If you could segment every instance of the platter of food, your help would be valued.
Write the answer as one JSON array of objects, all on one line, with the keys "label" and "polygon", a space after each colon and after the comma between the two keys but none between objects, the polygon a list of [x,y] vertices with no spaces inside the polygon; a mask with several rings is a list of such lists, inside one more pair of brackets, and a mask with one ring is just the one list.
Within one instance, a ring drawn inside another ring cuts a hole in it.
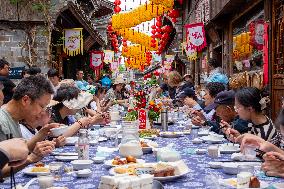
[{"label": "platter of food", "polygon": [[182,161],[174,162],[168,162],[150,163],[146,163],[127,165],[112,168],[109,172],[112,175],[137,175],[150,174],[154,175],[154,179],[156,180],[163,181],[169,181],[181,177],[185,175],[189,172],[189,169],[185,163],[181,160]]},{"label": "platter of food", "polygon": [[153,139],[157,138],[157,137],[159,134],[160,130],[156,129],[149,129],[145,130],[139,130],[139,137],[142,138]]},{"label": "platter of food", "polygon": [[115,167],[125,165],[141,163],[145,163],[145,160],[140,159],[136,159],[136,158],[132,156],[128,156],[125,158],[115,157],[115,158],[111,160],[107,160],[103,163],[106,165],[111,167]]},{"label": "platter of food", "polygon": [[[264,181],[259,180],[255,177],[251,177],[251,178],[248,183],[247,182],[248,187],[243,187],[246,188],[256,188],[263,189],[268,187],[270,185]],[[219,180],[219,184],[226,187],[227,188],[233,188],[231,189],[237,188],[238,185],[237,178],[230,178],[228,179],[221,179]]]},{"label": "platter of food", "polygon": [[49,167],[48,166],[38,167],[34,166],[32,167],[28,167],[23,170],[23,173],[27,175],[34,176],[42,175],[46,175],[50,173]]}]

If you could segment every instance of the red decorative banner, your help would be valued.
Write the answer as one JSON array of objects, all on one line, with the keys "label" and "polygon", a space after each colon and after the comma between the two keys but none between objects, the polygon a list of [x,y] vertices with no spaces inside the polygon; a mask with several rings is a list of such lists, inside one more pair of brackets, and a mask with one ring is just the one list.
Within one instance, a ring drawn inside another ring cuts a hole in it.
[{"label": "red decorative banner", "polygon": [[268,23],[264,23],[264,33],[263,37],[264,41],[263,50],[263,84],[266,85],[268,84],[269,80],[269,71],[268,73],[269,67],[268,63],[269,61],[268,46],[269,40],[268,29],[269,25]]},{"label": "red decorative banner", "polygon": [[257,20],[259,21],[255,21],[251,23],[250,24],[251,40],[251,45],[255,47],[255,48],[259,50],[263,50],[264,42],[264,30],[265,24],[264,20]]},{"label": "red decorative banner", "polygon": [[140,109],[138,113],[139,125],[139,129],[146,129],[147,115],[147,113],[145,109]]},{"label": "red decorative banner", "polygon": [[93,70],[97,76],[99,76],[101,71],[103,67],[103,63],[104,53],[101,51],[90,51],[90,68],[93,69]]},{"label": "red decorative banner", "polygon": [[185,41],[189,44],[190,43],[194,49],[195,49],[199,52],[207,45],[206,38],[205,34],[204,25],[203,23],[196,23],[194,24],[189,24],[185,25],[186,31],[186,37],[187,41]]}]

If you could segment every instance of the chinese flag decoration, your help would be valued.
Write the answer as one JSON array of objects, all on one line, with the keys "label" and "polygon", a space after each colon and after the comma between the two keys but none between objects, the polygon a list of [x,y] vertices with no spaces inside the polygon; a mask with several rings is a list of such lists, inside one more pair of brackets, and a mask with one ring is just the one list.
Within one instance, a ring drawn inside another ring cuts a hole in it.
[{"label": "chinese flag decoration", "polygon": [[100,75],[100,73],[103,67],[103,63],[104,53],[101,51],[91,51],[90,54],[90,68],[94,71],[96,75]]},{"label": "chinese flag decoration", "polygon": [[206,42],[206,38],[205,34],[204,25],[203,23],[194,23],[196,24],[191,24],[185,25],[186,31],[186,35],[187,43],[190,44],[191,44],[191,46],[199,52],[204,48],[205,48],[207,44]]},{"label": "chinese flag decoration", "polygon": [[263,37],[264,41],[263,50],[263,63],[264,61],[263,68],[263,83],[264,85],[268,84],[269,81],[268,66],[269,68],[268,63],[269,59],[268,50],[268,44],[269,40],[268,29],[269,25],[268,23],[264,23],[264,33]]},{"label": "chinese flag decoration", "polygon": [[63,45],[63,50],[67,55],[71,56],[75,56],[78,54],[83,54],[83,37],[82,32],[83,28],[75,28],[71,29],[64,29],[64,40],[65,38]]}]

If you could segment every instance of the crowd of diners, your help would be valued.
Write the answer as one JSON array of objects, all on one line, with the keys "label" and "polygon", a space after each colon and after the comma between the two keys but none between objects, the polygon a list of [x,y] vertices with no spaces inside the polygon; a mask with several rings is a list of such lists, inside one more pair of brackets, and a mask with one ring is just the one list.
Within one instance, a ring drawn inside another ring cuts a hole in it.
[{"label": "crowd of diners", "polygon": [[[64,146],[67,138],[76,135],[80,129],[86,129],[95,124],[107,124],[109,120],[108,110],[114,105],[128,107],[129,97],[134,93],[138,86],[135,82],[126,83],[125,79],[120,75],[112,82],[107,75],[100,79],[89,74],[85,77],[83,69],[77,71],[75,80],[69,79],[62,79],[57,69],[49,69],[46,75],[41,73],[41,69],[37,67],[32,67],[23,72],[23,79],[16,85],[9,78],[10,63],[0,58],[0,160],[1,178],[9,177],[12,171],[17,172],[29,165],[40,161],[47,156],[56,148]],[[236,90],[230,90],[228,86],[228,78],[223,72],[218,61],[212,58],[208,61],[210,72],[203,88],[196,88],[193,83],[193,77],[187,74],[182,77],[176,70],[161,75],[161,84],[155,88],[155,98],[161,97],[171,99],[167,105],[174,107],[182,107],[191,119],[193,124],[203,127],[210,127],[213,132],[225,135],[229,141],[240,143],[242,150],[247,145],[253,145],[265,152],[262,168],[268,176],[275,176],[284,177],[284,156],[282,136],[284,135],[284,111],[279,112],[278,120],[272,120],[265,114],[265,110],[269,107],[269,98],[261,94],[265,94],[256,88],[250,87],[241,88]],[[63,124],[68,126],[67,131],[58,137],[53,137],[50,130]],[[90,86],[95,89],[93,93],[89,92]]]}]

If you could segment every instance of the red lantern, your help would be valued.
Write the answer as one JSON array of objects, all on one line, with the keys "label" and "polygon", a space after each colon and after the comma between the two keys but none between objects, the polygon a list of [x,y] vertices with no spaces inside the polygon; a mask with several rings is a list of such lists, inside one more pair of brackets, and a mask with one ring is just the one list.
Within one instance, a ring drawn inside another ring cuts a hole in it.
[{"label": "red lantern", "polygon": [[157,28],[155,27],[157,26],[153,25],[151,27],[153,30]]},{"label": "red lantern", "polygon": [[156,17],[156,19],[157,21],[161,21],[163,19],[161,18],[163,17],[160,16]]},{"label": "red lantern", "polygon": [[156,43],[156,41],[153,37],[151,40],[151,43]]},{"label": "red lantern", "polygon": [[156,44],[154,43],[152,44],[151,45],[152,48],[156,48]]},{"label": "red lantern", "polygon": [[115,6],[117,6],[121,4],[121,1],[119,0],[115,0],[114,3]]},{"label": "red lantern", "polygon": [[157,28],[156,30],[159,34],[160,33],[162,32],[161,28]]},{"label": "red lantern", "polygon": [[176,18],[172,18],[172,22],[175,23],[177,22],[177,19]]},{"label": "red lantern", "polygon": [[161,39],[162,35],[163,34],[157,33],[156,36],[156,38]]},{"label": "red lantern", "polygon": [[118,6],[117,5],[114,9],[115,14],[116,13],[119,13],[121,10],[122,9]]},{"label": "red lantern", "polygon": [[151,32],[154,36],[155,35],[156,31],[154,28]]},{"label": "red lantern", "polygon": [[161,38],[161,39],[166,40],[169,38],[169,34],[168,33],[164,33]]},{"label": "red lantern", "polygon": [[161,27],[162,26],[162,22],[161,21],[157,21],[156,24],[157,27]]},{"label": "red lantern", "polygon": [[113,31],[113,29],[112,25],[108,25],[107,29],[109,32]]}]

